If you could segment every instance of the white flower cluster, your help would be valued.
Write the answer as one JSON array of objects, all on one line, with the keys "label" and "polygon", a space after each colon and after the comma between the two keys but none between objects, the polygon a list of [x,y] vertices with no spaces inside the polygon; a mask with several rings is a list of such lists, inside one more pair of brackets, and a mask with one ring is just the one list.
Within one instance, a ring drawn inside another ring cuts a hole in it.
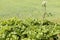
[{"label": "white flower cluster", "polygon": [[42,5],[42,6],[46,6],[47,1],[45,0],[43,0]]}]

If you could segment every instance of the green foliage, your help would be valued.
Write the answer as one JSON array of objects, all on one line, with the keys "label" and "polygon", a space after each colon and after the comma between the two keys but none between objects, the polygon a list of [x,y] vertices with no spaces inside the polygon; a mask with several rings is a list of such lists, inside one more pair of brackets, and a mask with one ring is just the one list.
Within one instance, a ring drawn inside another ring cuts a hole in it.
[{"label": "green foliage", "polygon": [[15,17],[13,18],[8,19],[4,20],[1,20],[0,23],[0,40],[50,40],[50,38],[51,38],[55,39],[53,38],[57,39],[57,34],[59,34],[60,32],[60,26],[58,24],[51,22],[47,20],[41,21],[43,20],[35,19],[31,19],[21,20]]}]

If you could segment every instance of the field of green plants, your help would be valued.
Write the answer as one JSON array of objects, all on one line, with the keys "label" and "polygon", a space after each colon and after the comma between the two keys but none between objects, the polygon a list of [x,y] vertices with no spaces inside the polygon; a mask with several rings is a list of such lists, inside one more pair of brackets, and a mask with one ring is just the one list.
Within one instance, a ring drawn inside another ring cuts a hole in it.
[{"label": "field of green plants", "polygon": [[1,18],[0,23],[0,40],[60,40],[60,36],[59,38],[60,32],[60,24],[59,24],[46,20],[42,21],[44,20],[30,18],[28,19],[22,20],[18,18],[14,17],[9,19],[3,20]]},{"label": "field of green plants", "polygon": [[[42,7],[42,1],[44,0],[0,0],[0,40],[60,40],[60,10],[59,12],[60,8],[60,0],[47,0],[47,4],[45,12],[44,9],[44,7]],[[43,19],[44,12],[46,13],[46,17],[44,18]]]}]

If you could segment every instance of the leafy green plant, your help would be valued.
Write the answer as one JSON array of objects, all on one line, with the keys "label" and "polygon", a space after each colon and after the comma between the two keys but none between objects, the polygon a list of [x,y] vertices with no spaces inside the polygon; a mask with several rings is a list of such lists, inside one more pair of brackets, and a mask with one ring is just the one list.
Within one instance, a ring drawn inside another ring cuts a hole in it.
[{"label": "leafy green plant", "polygon": [[43,21],[43,22],[42,24],[42,20],[36,19],[30,19],[22,20],[18,18],[14,17],[14,18],[7,19],[5,20],[1,20],[0,23],[0,40],[50,40],[51,38],[56,39],[57,39],[57,34],[59,34],[60,32],[60,26],[58,24],[51,22],[47,20]]}]

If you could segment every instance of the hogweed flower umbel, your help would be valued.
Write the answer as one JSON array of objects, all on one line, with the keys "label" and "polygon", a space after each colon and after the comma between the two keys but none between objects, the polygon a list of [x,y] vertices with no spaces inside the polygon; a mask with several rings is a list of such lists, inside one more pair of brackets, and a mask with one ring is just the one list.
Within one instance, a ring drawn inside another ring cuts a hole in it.
[{"label": "hogweed flower umbel", "polygon": [[43,7],[47,7],[46,6],[47,1],[45,0],[43,0],[42,5]]},{"label": "hogweed flower umbel", "polygon": [[43,10],[44,8],[43,20],[45,19],[46,13],[46,2],[47,4],[46,0],[43,0],[42,4]]}]

